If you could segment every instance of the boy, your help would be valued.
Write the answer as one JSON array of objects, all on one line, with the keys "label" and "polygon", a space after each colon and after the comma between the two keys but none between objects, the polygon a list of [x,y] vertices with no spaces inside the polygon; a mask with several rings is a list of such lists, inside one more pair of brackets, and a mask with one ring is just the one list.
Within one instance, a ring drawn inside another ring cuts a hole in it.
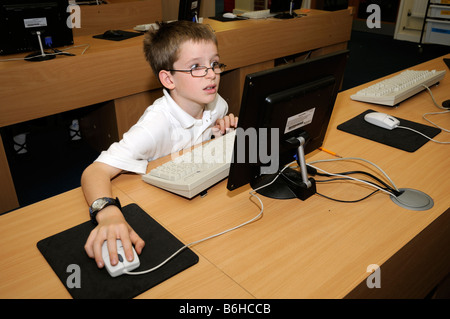
[{"label": "boy", "polygon": [[118,260],[115,238],[121,238],[127,260],[133,260],[132,244],[134,244],[137,254],[141,253],[145,243],[126,222],[116,201],[112,198],[111,179],[123,171],[145,174],[148,161],[164,156],[209,139],[211,135],[224,134],[226,130],[237,126],[237,118],[230,113],[227,117],[228,105],[218,94],[220,76],[225,66],[219,62],[217,41],[213,32],[205,25],[184,21],[179,21],[168,24],[161,24],[158,30],[147,33],[144,43],[144,51],[146,58],[163,87],[164,96],[155,101],[144,113],[138,122],[125,134],[120,142],[112,144],[108,150],[101,153],[98,159],[83,171],[81,181],[82,189],[89,205],[91,218],[98,225],[91,233],[86,242],[85,249],[89,257],[94,258],[99,268],[105,266],[101,254],[101,246],[106,239],[107,241],[111,264],[116,265]]}]

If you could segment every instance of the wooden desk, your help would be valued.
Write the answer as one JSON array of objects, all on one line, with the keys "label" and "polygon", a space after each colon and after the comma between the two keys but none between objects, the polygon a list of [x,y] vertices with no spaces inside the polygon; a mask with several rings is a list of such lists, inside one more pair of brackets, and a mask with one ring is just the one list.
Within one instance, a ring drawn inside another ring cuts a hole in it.
[{"label": "wooden desk", "polygon": [[[154,76],[142,52],[142,36],[118,42],[95,39],[90,35],[82,35],[74,37],[75,45],[91,44],[85,55],[79,55],[86,47],[74,48],[75,57],[59,57],[53,60],[39,63],[17,61],[0,63],[0,127],[6,126],[103,102],[110,101],[101,111],[101,116],[85,123],[84,129],[95,126],[99,127],[111,123],[101,132],[95,131],[95,139],[103,139],[102,149],[122,136],[138,119],[146,108],[157,98],[161,96],[160,85]],[[307,17],[288,21],[270,20],[224,22],[208,19],[204,21],[214,29],[218,38],[222,62],[227,64],[229,72],[223,75],[220,92],[229,103],[231,112],[238,113],[244,74],[272,67],[274,59],[298,53],[312,51],[314,56],[345,48],[350,37],[352,19],[349,10],[330,12],[312,10]],[[0,168],[0,193],[4,194],[0,203],[0,213],[17,207],[18,203],[8,166],[3,164]],[[0,141],[0,162],[7,162],[3,146]]]},{"label": "wooden desk", "polygon": [[[79,188],[8,214],[1,216],[0,230],[6,232],[8,239],[2,243],[0,247],[12,257],[1,263],[2,273],[0,277],[0,299],[19,298],[33,299],[38,298],[70,298],[70,295],[48,265],[43,260],[36,246],[37,242],[51,233],[56,233],[86,221],[86,215],[80,212],[86,212],[87,207],[81,189]],[[251,296],[207,260],[202,259],[196,266],[185,271],[185,275],[191,279],[173,277],[167,281],[168,287],[156,287],[146,295],[150,298],[208,298],[213,291],[219,294],[221,298],[250,298]],[[131,202],[127,195],[114,187],[114,194],[120,197],[125,205]],[[218,285],[224,289],[216,291]]]},{"label": "wooden desk", "polygon": [[[397,108],[390,108],[351,101],[349,97],[360,87],[339,93],[324,146],[345,157],[359,157],[370,160],[383,168],[398,186],[422,190],[436,201],[432,209],[421,212],[407,210],[394,204],[386,194],[379,193],[359,203],[353,204],[338,203],[316,196],[304,202],[296,200],[280,201],[264,198],[265,213],[262,219],[234,232],[196,246],[196,250],[232,278],[255,298],[422,298],[450,272],[450,258],[447,247],[450,243],[450,183],[448,179],[449,151],[448,146],[429,142],[415,153],[409,153],[351,135],[336,129],[338,125],[370,108],[422,123],[422,113],[437,111],[426,91],[403,103]],[[239,224],[258,214],[259,210],[256,200],[249,200],[249,186],[233,192],[227,191],[225,181],[212,188],[206,197],[186,200],[160,190],[152,188],[139,181],[140,176],[122,175],[114,183],[137,203],[187,243],[197,240]],[[372,191],[356,183],[340,183],[318,184],[318,191],[335,198],[358,199]],[[317,165],[332,172],[362,169],[378,173],[370,165],[353,162],[337,162]],[[381,289],[368,289],[366,279],[370,274],[366,268],[374,263],[381,267]],[[450,74],[438,86],[431,89],[437,101],[447,100],[450,83]],[[447,69],[440,58],[415,67],[415,69]],[[326,153],[316,152],[308,156],[307,161],[330,158]],[[435,117],[436,123],[448,127],[448,116]],[[435,138],[448,141],[446,134],[442,133]]]},{"label": "wooden desk", "polygon": [[[450,256],[448,252],[450,241],[450,182],[448,178],[449,146],[429,142],[414,153],[408,153],[336,130],[337,125],[371,108],[422,123],[422,113],[436,111],[427,92],[423,92],[403,103],[397,109],[351,101],[349,97],[358,87],[339,94],[327,134],[324,146],[345,157],[362,157],[382,167],[398,186],[422,190],[434,199],[435,205],[431,210],[417,212],[398,207],[386,195],[379,193],[359,203],[353,204],[337,203],[315,195],[306,201],[292,200],[279,201],[261,197],[266,211],[261,219],[240,229],[192,247],[201,259],[198,264],[139,296],[144,298],[423,298],[450,270]],[[36,243],[42,239],[88,220],[87,206],[80,189],[75,189],[0,217],[0,231],[3,236],[0,246],[3,256],[0,260],[0,298],[67,298],[69,294],[36,248]],[[259,211],[258,202],[250,199],[248,186],[231,192],[226,189],[226,180],[209,189],[207,196],[188,200],[145,184],[137,174],[123,174],[113,181],[114,195],[119,196],[124,204],[134,202],[186,244],[239,224],[257,215]],[[373,191],[359,184],[345,183],[318,184],[318,191],[336,198],[357,199]],[[353,162],[337,162],[317,165],[333,172],[361,169],[381,175],[370,166]],[[367,266],[377,263],[381,268],[381,288],[369,289],[366,284]],[[439,86],[432,89],[437,102],[447,98],[450,80],[448,73]],[[415,69],[447,69],[440,58],[420,65]],[[307,156],[307,162],[331,157],[326,153],[316,151]],[[448,127],[448,116],[439,116],[434,119],[436,123]],[[149,169],[166,160],[160,159],[149,164]],[[442,132],[435,139],[448,140]]]}]

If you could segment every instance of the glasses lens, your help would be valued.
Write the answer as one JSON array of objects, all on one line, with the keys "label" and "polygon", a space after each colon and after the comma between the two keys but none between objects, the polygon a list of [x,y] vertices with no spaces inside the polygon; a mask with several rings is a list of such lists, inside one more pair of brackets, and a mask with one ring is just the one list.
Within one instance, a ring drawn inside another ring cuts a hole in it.
[{"label": "glasses lens", "polygon": [[192,69],[191,68],[191,72],[192,76],[197,77],[202,77],[206,75],[206,67],[200,66],[201,67],[196,67]]},{"label": "glasses lens", "polygon": [[213,67],[213,71],[217,74],[219,74],[223,72],[225,67],[225,65],[220,63],[215,63],[211,66]]},{"label": "glasses lens", "polygon": [[207,75],[208,71],[208,69],[212,69],[214,73],[219,74],[223,72],[225,68],[225,65],[220,63],[215,62],[210,66],[212,67],[208,68],[204,66],[194,67],[196,68],[191,69],[191,72],[192,76],[197,77],[203,77]]}]

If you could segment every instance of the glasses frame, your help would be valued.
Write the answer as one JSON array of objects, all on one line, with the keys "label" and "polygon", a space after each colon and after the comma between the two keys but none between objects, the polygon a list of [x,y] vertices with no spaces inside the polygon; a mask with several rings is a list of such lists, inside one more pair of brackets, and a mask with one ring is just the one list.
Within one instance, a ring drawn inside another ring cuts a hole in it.
[{"label": "glasses frame", "polygon": [[[182,70],[170,69],[167,71],[174,72],[181,72],[190,73],[192,77],[201,78],[201,77],[205,77],[210,69],[216,74],[221,74],[224,70],[226,67],[226,65],[222,63],[216,62],[212,62],[210,66],[211,67],[202,66],[198,66],[198,67],[187,70]],[[204,69],[204,74],[200,76],[198,75],[194,75],[193,72],[194,70],[198,70],[200,69]],[[218,73],[214,71],[215,66],[219,66],[220,70],[220,72]]]}]

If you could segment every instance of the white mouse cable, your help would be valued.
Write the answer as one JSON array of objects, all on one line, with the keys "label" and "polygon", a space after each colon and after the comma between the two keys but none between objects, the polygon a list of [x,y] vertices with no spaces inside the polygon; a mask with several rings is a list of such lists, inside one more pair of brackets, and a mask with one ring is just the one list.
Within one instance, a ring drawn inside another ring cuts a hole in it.
[{"label": "white mouse cable", "polygon": [[400,191],[399,190],[392,180],[387,174],[384,170],[374,163],[366,159],[357,157],[347,157],[345,158],[328,159],[320,160],[313,161],[309,163],[308,164],[308,165],[314,168],[316,168],[309,164],[313,164],[323,162],[343,161],[346,160],[356,160],[363,161],[373,166],[379,170],[386,178],[391,184],[396,191]]},{"label": "white mouse cable", "polygon": [[149,273],[154,271],[158,269],[164,265],[185,249],[189,247],[208,240],[222,235],[242,227],[247,225],[258,219],[262,216],[264,210],[264,206],[261,200],[256,193],[258,190],[268,186],[275,182],[284,170],[292,164],[292,162],[283,168],[272,181],[264,185],[249,192],[250,195],[256,198],[259,202],[261,206],[260,212],[256,216],[249,220],[239,225],[224,231],[185,245],[179,249],[170,256],[165,260],[158,265],[150,269],[144,271],[136,272],[132,272],[124,271],[124,274],[131,275],[140,275]]},{"label": "white mouse cable", "polygon": [[[430,89],[425,85],[421,85],[425,88],[426,88],[430,95],[432,99],[435,106],[441,109],[445,109],[446,111],[441,112],[437,112],[425,113],[422,117],[427,121],[432,124],[436,127],[447,132],[449,132],[449,130],[442,128],[426,118],[426,115],[440,114],[444,114],[450,112],[450,111],[438,105],[434,98],[434,97]],[[399,125],[394,128],[397,128],[406,129],[418,134],[419,134],[433,142],[441,144],[450,144],[450,142],[446,142],[434,140],[434,139],[416,130],[409,127]]]},{"label": "white mouse cable", "polygon": [[430,120],[425,117],[428,115],[435,115],[449,113],[450,111],[450,110],[446,108],[441,106],[437,103],[431,90],[428,86],[424,85],[421,85],[426,88],[430,95],[435,106],[440,109],[444,110],[446,111],[438,112],[431,112],[423,114],[423,119],[424,119],[436,127],[446,132],[450,133],[450,129],[446,129],[436,124]]},{"label": "white mouse cable", "polygon": [[422,133],[409,127],[406,127],[404,126],[399,125],[395,128],[400,128],[409,130],[421,135],[433,142],[443,144],[450,144],[450,142],[444,142],[435,140],[430,137],[429,137]]},{"label": "white mouse cable", "polygon": [[368,182],[350,176],[332,173],[328,172],[324,170],[314,166],[310,164],[306,164],[309,166],[317,170],[329,175],[334,176],[340,177],[356,181],[366,184],[379,190],[386,193],[391,196],[395,196],[393,193],[386,190],[380,187]]}]

